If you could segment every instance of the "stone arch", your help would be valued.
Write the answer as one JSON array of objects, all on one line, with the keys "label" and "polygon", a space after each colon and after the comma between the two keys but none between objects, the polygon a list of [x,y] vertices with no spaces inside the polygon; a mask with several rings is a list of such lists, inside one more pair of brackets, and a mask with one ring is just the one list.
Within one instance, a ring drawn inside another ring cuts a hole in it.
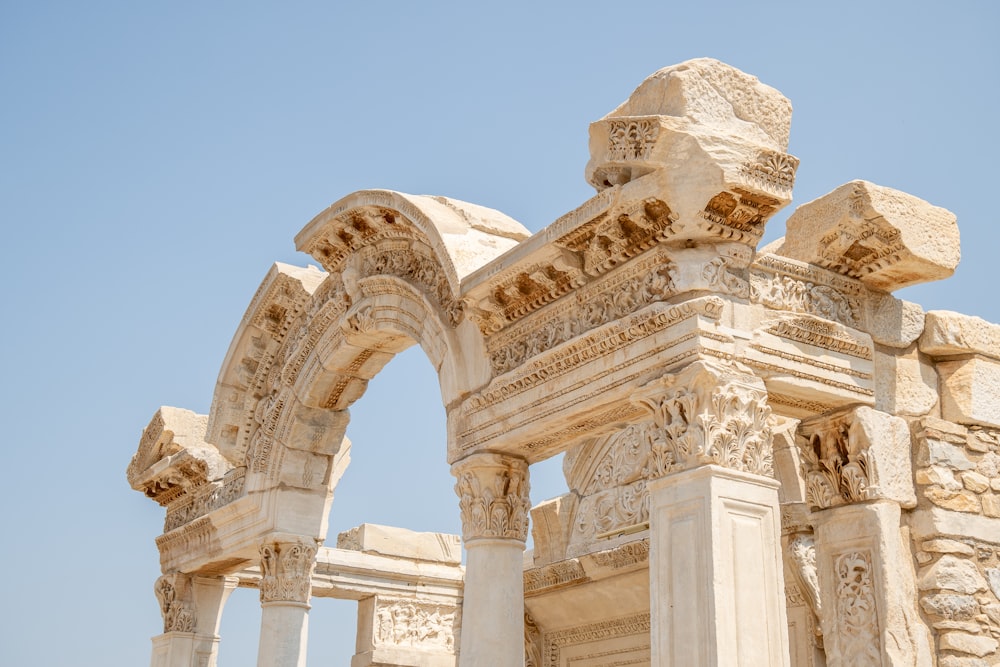
[{"label": "stone arch", "polygon": [[296,238],[297,246],[317,259],[326,271],[275,264],[262,282],[235,335],[218,378],[206,436],[234,466],[246,469],[245,495],[256,497],[258,532],[276,531],[323,538],[333,489],[347,462],[347,408],[364,393],[368,383],[399,351],[418,343],[437,370],[445,406],[488,380],[489,366],[480,330],[466,319],[460,295],[461,279],[529,235],[519,224],[496,211],[439,197],[415,196],[386,191],[361,191],[340,200],[310,222]]}]

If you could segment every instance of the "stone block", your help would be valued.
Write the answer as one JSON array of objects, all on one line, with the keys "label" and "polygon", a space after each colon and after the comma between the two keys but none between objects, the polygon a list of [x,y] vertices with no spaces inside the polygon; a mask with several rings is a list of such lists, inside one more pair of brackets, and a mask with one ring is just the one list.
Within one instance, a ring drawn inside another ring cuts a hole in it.
[{"label": "stone block", "polygon": [[947,553],[971,556],[975,553],[972,547],[959,541],[941,538],[939,539],[928,540],[922,543],[921,548],[924,551],[938,553]]},{"label": "stone block", "polygon": [[936,487],[929,487],[924,490],[925,497],[936,505],[950,510],[962,512],[978,513],[982,509],[979,498],[976,494],[964,490],[960,491],[954,491],[943,489]]},{"label": "stone block", "polygon": [[941,593],[923,597],[920,602],[922,608],[926,613],[944,617],[951,620],[969,620],[979,613],[979,605],[971,595]]},{"label": "stone block", "polygon": [[930,467],[918,469],[915,474],[915,480],[918,485],[936,485],[951,491],[957,491],[961,489],[962,485],[956,478],[954,474],[950,469],[938,466],[930,466]]},{"label": "stone block", "polygon": [[459,536],[441,533],[417,532],[401,528],[365,523],[337,535],[337,548],[379,555],[409,559],[454,564],[461,563],[461,542]]},{"label": "stone block", "polygon": [[998,641],[989,636],[977,635],[961,632],[948,632],[942,634],[939,639],[940,650],[952,650],[958,652],[970,654],[981,657],[994,653],[998,647]]},{"label": "stone block", "polygon": [[940,377],[942,416],[947,420],[962,424],[1000,427],[1000,401],[996,400],[1000,392],[1000,362],[979,356],[969,358],[938,363],[938,370]]},{"label": "stone block", "polygon": [[935,563],[923,571],[918,578],[917,584],[918,590],[931,590],[938,589],[952,591],[965,594],[973,594],[986,589],[987,585],[985,580],[973,562],[950,555],[944,555]]},{"label": "stone block", "polygon": [[961,475],[963,485],[968,489],[976,493],[983,493],[989,490],[990,486],[990,482],[988,478],[974,471],[967,471]]},{"label": "stone block", "polygon": [[1000,360],[1000,325],[989,322],[981,318],[949,311],[931,311],[926,313],[924,330],[919,339],[919,347],[921,351],[933,357],[945,357],[958,355],[975,354]]},{"label": "stone block", "polygon": [[937,377],[933,367],[920,359],[915,348],[903,353],[883,348],[875,350],[874,359],[875,409],[897,415],[918,416],[926,414],[931,411],[938,401],[937,388]]},{"label": "stone block", "polygon": [[948,278],[954,271],[960,258],[959,235],[955,217],[952,213],[909,194],[863,181],[852,181],[813,201],[798,207],[788,220],[785,241],[780,251],[783,255],[825,267],[858,279],[874,289],[890,292],[906,286]]},{"label": "stone block", "polygon": [[981,496],[980,500],[982,507],[982,511],[985,516],[995,518],[1000,518],[1000,495],[992,493],[986,493]]}]

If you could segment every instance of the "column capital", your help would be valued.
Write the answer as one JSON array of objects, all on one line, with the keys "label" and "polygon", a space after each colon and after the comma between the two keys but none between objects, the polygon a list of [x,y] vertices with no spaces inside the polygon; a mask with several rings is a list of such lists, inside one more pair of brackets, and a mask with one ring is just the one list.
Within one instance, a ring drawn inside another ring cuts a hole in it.
[{"label": "column capital", "polygon": [[308,604],[311,592],[312,574],[314,568],[317,551],[317,544],[314,538],[285,535],[271,535],[260,544],[261,569],[260,598],[262,603],[285,602]]},{"label": "column capital", "polygon": [[452,473],[457,479],[455,490],[459,496],[464,542],[479,539],[507,539],[525,542],[528,528],[528,512],[530,508],[528,463],[524,459],[507,455],[491,453],[476,453],[456,462],[452,467]]},{"label": "column capital", "polygon": [[164,634],[171,632],[180,632],[191,633],[195,631],[196,617],[192,586],[192,579],[190,575],[179,573],[169,573],[158,578],[154,585],[154,591],[159,603],[164,625]]},{"label": "column capital", "polygon": [[802,470],[805,481],[807,503],[814,509],[824,509],[845,504],[877,499],[892,500],[904,507],[915,507],[916,499],[912,476],[909,428],[904,420],[863,405],[831,413],[801,422],[798,428],[796,442],[802,455]]},{"label": "column capital", "polygon": [[634,394],[632,401],[650,410],[657,430],[653,445],[650,473],[655,477],[708,464],[713,464],[745,472],[773,477],[772,429],[766,389],[762,380],[746,367],[735,362],[696,361],[676,373],[667,374],[646,384]]}]

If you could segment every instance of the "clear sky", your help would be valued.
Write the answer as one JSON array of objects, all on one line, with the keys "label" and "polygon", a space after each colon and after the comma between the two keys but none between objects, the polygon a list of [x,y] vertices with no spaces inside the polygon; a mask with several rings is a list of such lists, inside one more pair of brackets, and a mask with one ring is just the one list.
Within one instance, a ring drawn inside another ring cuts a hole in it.
[{"label": "clear sky", "polygon": [[[702,55],[728,62],[782,91],[795,106],[790,151],[801,159],[793,205],[770,221],[767,241],[779,236],[791,209],[858,177],[917,195],[958,214],[964,257],[954,278],[897,294],[931,309],[958,310],[999,322],[997,186],[1000,3],[988,2],[524,2],[55,2],[0,0],[0,217],[7,293],[1,343],[9,379],[0,388],[6,452],[2,501],[0,665],[135,667],[149,662],[149,638],[163,628],[151,585],[160,572],[154,539],[162,527],[163,510],[128,487],[124,472],[144,426],[162,403],[207,413],[218,369],[244,309],[273,260],[304,265],[311,259],[294,251],[293,237],[320,209],[354,190],[376,187],[453,197],[502,210],[535,232],[594,194],[584,180],[588,125],[618,105],[650,72]],[[459,533],[457,502],[445,458],[443,416],[431,368],[416,347],[392,362],[352,410],[353,462],[335,496],[330,536],[364,521]],[[345,665],[353,652],[354,603],[319,600],[311,616],[310,665]],[[254,665],[259,611],[254,590],[239,590],[223,618],[222,666]],[[533,503],[561,492],[557,462],[533,471]]]}]

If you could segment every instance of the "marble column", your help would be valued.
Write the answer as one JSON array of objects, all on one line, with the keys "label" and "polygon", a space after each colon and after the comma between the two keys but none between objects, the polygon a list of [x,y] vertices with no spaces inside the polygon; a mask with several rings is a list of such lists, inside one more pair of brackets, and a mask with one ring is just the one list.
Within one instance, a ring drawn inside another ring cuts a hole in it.
[{"label": "marble column", "polygon": [[651,410],[657,430],[650,465],[655,479],[649,482],[650,508],[651,665],[658,666],[714,667],[720,665],[748,667],[787,667],[789,663],[783,576],[780,544],[779,483],[774,480],[770,414],[762,381],[738,364],[699,361],[643,386],[633,400]]},{"label": "marble column", "polygon": [[220,639],[218,633],[223,606],[237,583],[236,577],[202,577],[176,573],[160,577],[154,587],[164,621],[164,633],[153,638],[152,667],[215,667]]},{"label": "marble column", "polygon": [[457,480],[455,489],[459,496],[466,556],[466,565],[459,666],[523,667],[524,606],[522,564],[530,506],[527,462],[517,457],[488,453],[472,455],[454,464],[451,471]]},{"label": "marble column", "polygon": [[313,538],[285,535],[271,535],[259,547],[262,577],[260,587],[262,613],[258,655],[258,667],[305,667],[308,635],[308,616],[312,577],[318,545]]}]

